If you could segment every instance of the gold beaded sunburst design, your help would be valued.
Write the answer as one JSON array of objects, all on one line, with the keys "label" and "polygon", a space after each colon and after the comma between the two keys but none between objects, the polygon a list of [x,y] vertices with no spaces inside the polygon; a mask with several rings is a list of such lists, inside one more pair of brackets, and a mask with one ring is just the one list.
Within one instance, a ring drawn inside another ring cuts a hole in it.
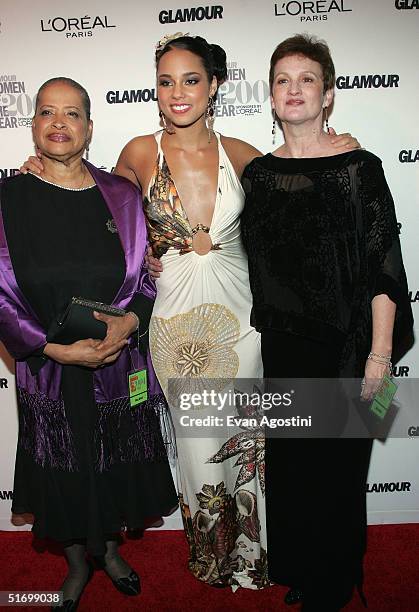
[{"label": "gold beaded sunburst design", "polygon": [[[151,349],[154,368],[167,392],[167,379],[176,379],[175,389],[180,393],[184,387],[191,391],[190,382],[195,381],[194,389],[199,390],[201,379],[233,379],[237,373],[239,366],[239,358],[234,348],[239,338],[240,326],[238,319],[228,308],[222,305],[211,303],[205,303],[185,313],[176,315],[168,319],[157,317],[152,318],[150,327]],[[220,381],[222,388],[226,383]]]}]

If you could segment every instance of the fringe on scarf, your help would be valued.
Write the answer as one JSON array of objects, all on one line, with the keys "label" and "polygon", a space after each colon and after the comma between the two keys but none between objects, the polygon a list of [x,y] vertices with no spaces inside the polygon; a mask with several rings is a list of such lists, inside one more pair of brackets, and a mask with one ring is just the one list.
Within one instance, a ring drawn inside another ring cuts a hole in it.
[{"label": "fringe on scarf", "polygon": [[145,402],[134,407],[131,406],[128,398],[121,398],[104,403],[98,403],[98,420],[94,434],[95,460],[95,469],[100,472],[110,469],[114,465],[141,461],[150,462],[164,459],[168,456],[174,455],[174,439],[166,402],[163,395],[156,395],[151,397]]},{"label": "fringe on scarf", "polygon": [[71,429],[66,417],[63,399],[52,400],[42,394],[29,394],[26,390],[18,389],[19,407],[19,444],[33,459],[39,466],[60,469],[66,471],[75,471],[77,466]]}]

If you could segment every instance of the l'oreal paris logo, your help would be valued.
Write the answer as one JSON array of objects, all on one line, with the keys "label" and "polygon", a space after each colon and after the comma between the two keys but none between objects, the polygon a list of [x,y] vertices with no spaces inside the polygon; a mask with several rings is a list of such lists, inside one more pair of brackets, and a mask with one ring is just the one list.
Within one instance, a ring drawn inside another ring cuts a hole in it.
[{"label": "l'oreal paris logo", "polygon": [[71,18],[57,17],[46,19],[41,19],[41,30],[44,32],[49,32],[54,31],[60,33],[65,32],[66,38],[75,38],[91,36],[96,28],[108,29],[109,28],[115,28],[116,26],[110,23],[108,16],[99,16],[91,17],[87,15],[83,17],[77,17]]},{"label": "l'oreal paris logo", "polygon": [[275,16],[299,16],[301,22],[306,21],[312,21],[327,20],[330,13],[335,12],[343,13],[344,12],[350,12],[353,10],[345,5],[346,0],[324,0],[308,1],[291,0],[284,2],[276,3],[274,12]]}]

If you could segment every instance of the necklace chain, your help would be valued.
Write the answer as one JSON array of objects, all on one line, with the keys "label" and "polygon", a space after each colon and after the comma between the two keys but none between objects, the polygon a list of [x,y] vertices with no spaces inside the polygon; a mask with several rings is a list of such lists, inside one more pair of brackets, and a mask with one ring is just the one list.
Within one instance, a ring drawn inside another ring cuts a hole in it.
[{"label": "necklace chain", "polygon": [[83,191],[90,188],[95,187],[95,184],[87,186],[88,187],[83,187],[83,184],[86,178],[87,173],[85,169],[83,167],[83,177],[82,181],[79,186],[80,187],[70,187],[61,185],[58,183],[50,181],[43,177],[39,175],[33,173],[29,173],[31,174],[42,181],[46,183],[66,190],[73,191]]}]

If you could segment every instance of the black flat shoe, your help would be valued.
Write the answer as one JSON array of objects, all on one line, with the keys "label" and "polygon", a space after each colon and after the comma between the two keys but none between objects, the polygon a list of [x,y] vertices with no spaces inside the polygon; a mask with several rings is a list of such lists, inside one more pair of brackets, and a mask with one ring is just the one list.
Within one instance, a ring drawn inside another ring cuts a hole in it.
[{"label": "black flat shoe", "polygon": [[91,579],[93,575],[94,571],[94,567],[92,563],[88,560],[87,562],[89,567],[88,572],[88,576],[85,584],[77,600],[69,599],[64,600],[61,606],[55,606],[51,607],[51,612],[75,612],[77,609],[82,595],[87,585]]},{"label": "black flat shoe", "polygon": [[135,596],[140,594],[141,590],[140,578],[136,572],[132,570],[129,576],[116,579],[111,578],[112,582],[117,590],[126,595],[131,596]]},{"label": "black flat shoe", "polygon": [[301,589],[297,588],[291,588],[286,594],[284,598],[284,603],[287,605],[294,605],[301,602],[303,598],[303,593]]}]

